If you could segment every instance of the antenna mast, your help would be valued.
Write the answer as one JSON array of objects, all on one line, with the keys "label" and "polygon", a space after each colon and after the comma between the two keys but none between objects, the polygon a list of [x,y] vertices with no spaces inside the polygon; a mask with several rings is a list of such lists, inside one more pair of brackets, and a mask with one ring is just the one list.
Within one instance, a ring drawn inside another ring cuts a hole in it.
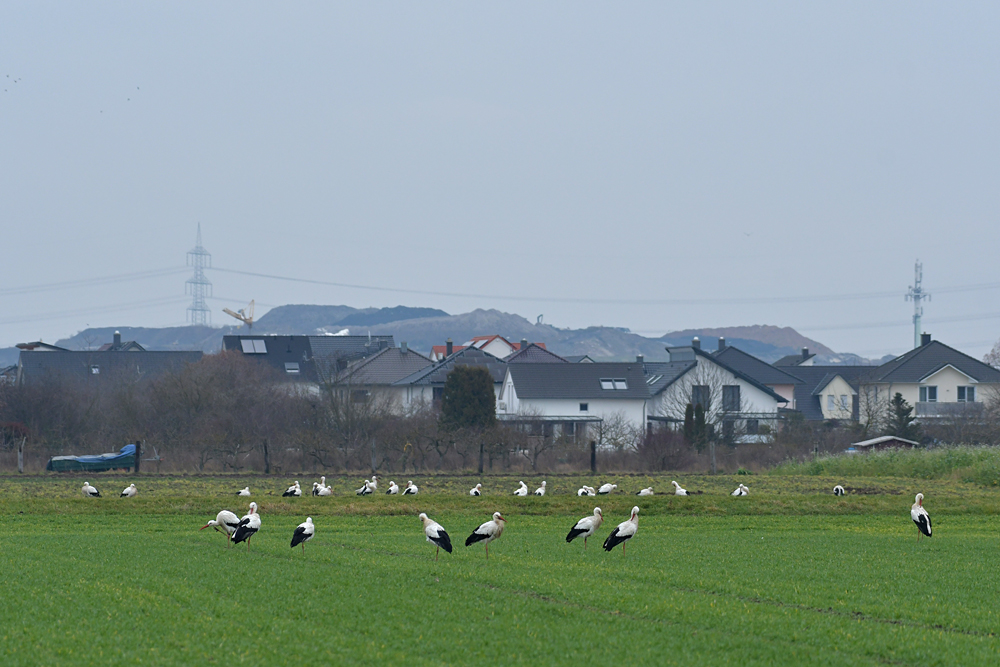
[{"label": "antenna mast", "polygon": [[204,274],[204,268],[211,268],[211,256],[202,245],[200,223],[198,223],[196,244],[195,248],[187,253],[187,266],[194,266],[194,275],[185,282],[185,293],[193,296],[192,304],[187,308],[187,320],[194,325],[209,325],[211,321],[210,310],[205,299],[212,296],[212,284]]},{"label": "antenna mast", "polygon": [[921,285],[922,281],[922,264],[918,259],[915,263],[915,273],[914,284],[910,286],[905,299],[914,301],[914,313],[913,317],[914,329],[914,348],[920,347],[921,331],[921,319],[923,312],[922,301],[931,299],[931,295],[924,290]]}]

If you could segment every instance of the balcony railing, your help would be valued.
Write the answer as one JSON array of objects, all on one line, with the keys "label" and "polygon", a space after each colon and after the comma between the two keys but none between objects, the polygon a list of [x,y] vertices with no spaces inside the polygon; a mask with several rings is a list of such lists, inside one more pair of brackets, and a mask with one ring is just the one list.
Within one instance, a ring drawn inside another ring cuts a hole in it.
[{"label": "balcony railing", "polygon": [[938,419],[945,418],[979,418],[983,416],[984,404],[975,402],[916,402],[915,417],[922,418]]}]

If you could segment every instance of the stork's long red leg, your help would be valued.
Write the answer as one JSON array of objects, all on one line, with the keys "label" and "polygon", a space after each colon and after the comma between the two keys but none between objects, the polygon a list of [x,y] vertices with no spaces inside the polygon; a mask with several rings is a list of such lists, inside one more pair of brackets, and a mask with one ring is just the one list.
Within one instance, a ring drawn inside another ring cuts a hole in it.
[{"label": "stork's long red leg", "polygon": [[437,563],[440,547],[438,547],[436,549],[435,560]]}]

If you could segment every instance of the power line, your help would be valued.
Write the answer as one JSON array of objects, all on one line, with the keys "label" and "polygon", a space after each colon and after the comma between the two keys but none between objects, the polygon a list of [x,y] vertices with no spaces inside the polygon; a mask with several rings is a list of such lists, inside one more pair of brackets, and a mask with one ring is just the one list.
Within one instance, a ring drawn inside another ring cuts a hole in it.
[{"label": "power line", "polygon": [[29,317],[5,320],[0,320],[0,325],[30,323],[38,321],[54,320],[72,317],[119,312],[129,310],[136,310],[180,303],[186,301],[186,297],[177,296],[151,300],[145,300],[105,307],[91,308],[86,308],[70,311],[52,312]]},{"label": "power line", "polygon": [[99,277],[9,288],[0,289],[0,295],[13,295],[26,294],[49,291],[57,291],[63,289],[85,287],[128,281],[134,281],[175,275],[187,271],[184,266],[171,267]]}]

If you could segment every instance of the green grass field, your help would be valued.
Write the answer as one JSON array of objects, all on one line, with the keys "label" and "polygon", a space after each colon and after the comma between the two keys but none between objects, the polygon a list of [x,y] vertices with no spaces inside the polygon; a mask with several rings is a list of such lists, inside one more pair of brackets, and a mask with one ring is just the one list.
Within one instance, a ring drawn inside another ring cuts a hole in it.
[{"label": "green grass field", "polygon": [[[729,498],[737,478],[679,478],[702,496],[637,498],[629,492],[590,500],[569,493],[589,478],[548,476],[553,494],[544,498],[512,498],[517,478],[488,478],[495,495],[470,499],[471,477],[415,478],[424,490],[415,498],[347,496],[356,478],[337,478],[335,498],[282,499],[286,479],[255,479],[263,524],[248,553],[242,545],[229,550],[222,534],[197,529],[224,507],[243,514],[247,503],[229,494],[244,485],[231,478],[139,477],[140,498],[125,501],[116,497],[128,479],[101,475],[90,478],[108,497],[91,500],[78,495],[82,477],[0,477],[0,653],[3,665],[100,664],[386,664],[498,664],[801,665],[995,665],[1000,659],[1000,493],[943,479],[918,483],[894,478],[851,480],[858,492],[841,499],[828,494],[833,481],[814,477],[751,476],[749,498]],[[486,562],[481,544],[466,549],[463,539],[497,508],[511,521]],[[622,552],[605,553],[599,544],[635,503],[641,507],[639,533]],[[607,519],[587,549],[564,539],[571,524],[598,504]],[[456,548],[436,562],[416,514],[424,510],[448,529]],[[925,492],[936,535],[918,542],[907,512],[915,490]],[[304,552],[288,548],[292,530],[311,515],[318,531]],[[665,492],[671,478],[619,477],[628,492],[650,484]]]}]

